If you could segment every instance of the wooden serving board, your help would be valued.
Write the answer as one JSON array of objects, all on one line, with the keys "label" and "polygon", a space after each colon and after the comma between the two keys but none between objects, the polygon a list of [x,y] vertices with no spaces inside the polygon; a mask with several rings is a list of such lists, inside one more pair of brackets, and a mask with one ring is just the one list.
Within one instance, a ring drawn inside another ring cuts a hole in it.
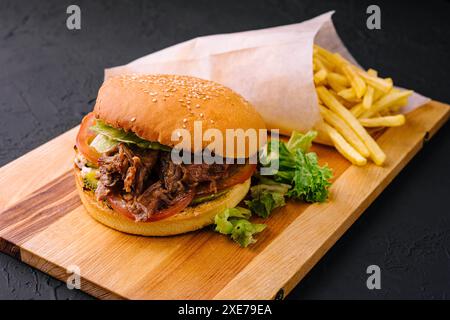
[{"label": "wooden serving board", "polygon": [[76,192],[72,174],[73,144],[78,127],[67,132],[16,160],[0,168],[0,250],[63,281],[70,275],[66,271],[69,266],[77,265],[81,272],[81,289],[99,298],[160,299],[266,299],[281,298],[293,288],[392,180],[398,173],[445,122],[450,115],[450,106],[436,102],[431,102],[408,114],[406,126],[388,129],[377,140],[387,155],[386,166],[380,167],[370,164],[364,167],[352,166],[330,147],[314,146],[322,162],[327,162],[334,171],[335,178],[328,203],[311,205],[291,202],[285,207],[274,212],[267,222],[268,228],[258,236],[258,243],[244,250],[227,238],[208,229],[178,236],[160,238],[132,236],[109,229],[90,218],[83,208]]}]

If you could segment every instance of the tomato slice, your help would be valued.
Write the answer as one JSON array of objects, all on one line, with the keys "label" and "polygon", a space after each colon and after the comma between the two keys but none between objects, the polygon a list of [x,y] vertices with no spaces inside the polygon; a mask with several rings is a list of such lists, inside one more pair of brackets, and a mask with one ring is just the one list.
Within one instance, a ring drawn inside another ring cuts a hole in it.
[{"label": "tomato slice", "polygon": [[76,138],[76,146],[79,152],[90,162],[95,165],[98,165],[98,160],[100,155],[95,149],[90,146],[90,144],[97,134],[89,129],[89,128],[95,124],[95,117],[93,111],[84,117],[81,123],[79,131]]},{"label": "tomato slice", "polygon": [[217,181],[217,188],[219,189],[223,189],[228,188],[237,184],[239,184],[243,183],[247,180],[252,176],[256,169],[256,164],[247,164],[237,169],[237,170],[234,174],[227,178]]},{"label": "tomato slice", "polygon": [[[221,190],[232,187],[232,186],[243,183],[247,180],[252,176],[256,169],[256,164],[246,164],[238,167],[234,173],[231,176],[224,179],[218,180],[216,184],[217,190]],[[196,194],[197,195],[205,195],[210,193],[208,188],[198,188]]]},{"label": "tomato slice", "polygon": [[[180,212],[186,208],[191,202],[194,197],[195,193],[192,189],[191,191],[180,195],[174,199],[175,204],[169,207],[156,212],[143,222],[152,222],[164,219],[174,215]],[[121,197],[116,194],[111,194],[107,196],[108,202],[115,211],[122,214],[129,219],[134,220],[134,216],[127,206],[125,200]]]},{"label": "tomato slice", "polygon": [[115,211],[119,213],[132,220],[134,220],[134,216],[130,210],[128,208],[124,199],[120,196],[116,194],[109,194],[106,198],[108,203],[112,208]]},{"label": "tomato slice", "polygon": [[177,198],[176,203],[172,206],[168,208],[164,209],[153,214],[147,221],[149,222],[153,221],[156,221],[167,218],[180,212],[186,208],[192,201],[195,195],[195,194],[194,190],[192,190],[187,193],[183,194]]}]

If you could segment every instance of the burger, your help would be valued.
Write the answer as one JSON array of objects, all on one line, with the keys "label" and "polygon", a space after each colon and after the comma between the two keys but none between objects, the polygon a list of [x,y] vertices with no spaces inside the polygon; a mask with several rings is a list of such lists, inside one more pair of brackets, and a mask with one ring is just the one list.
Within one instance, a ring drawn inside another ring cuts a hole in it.
[{"label": "burger", "polygon": [[181,162],[173,160],[174,150],[186,157],[191,158],[208,148],[211,141],[202,140],[200,144],[184,141],[182,150],[178,150],[179,141],[174,138],[174,132],[184,132],[194,136],[196,123],[201,125],[203,132],[211,128],[225,137],[227,129],[265,129],[264,122],[249,102],[230,89],[214,82],[187,76],[169,75],[124,75],[107,79],[100,88],[94,110],[83,118],[76,139],[74,169],[77,188],[82,202],[88,213],[95,219],[107,226],[126,233],[149,236],[163,236],[179,234],[199,229],[213,223],[215,215],[239,204],[248,193],[251,177],[257,167],[249,159],[254,151],[247,144],[244,148],[218,149],[211,153],[225,161],[195,161]]}]

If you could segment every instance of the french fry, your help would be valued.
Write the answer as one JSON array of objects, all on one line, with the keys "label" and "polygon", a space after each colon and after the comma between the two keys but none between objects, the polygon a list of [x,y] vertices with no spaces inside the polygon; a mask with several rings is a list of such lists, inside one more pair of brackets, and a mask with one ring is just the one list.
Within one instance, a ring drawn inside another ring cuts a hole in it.
[{"label": "french fry", "polygon": [[347,87],[350,86],[350,83],[346,77],[338,73],[334,72],[329,72],[327,76],[328,80],[336,83],[343,87]]},{"label": "french fry", "polygon": [[[372,86],[368,85],[367,90],[367,91],[363,99],[363,105],[366,110],[370,109],[371,108],[374,101],[378,100],[378,98],[383,94],[380,90],[375,90]],[[376,77],[378,76],[378,72],[375,70],[371,68],[367,70],[367,74],[371,76]]]},{"label": "french fry", "polygon": [[328,72],[327,77],[327,82],[330,87],[336,92],[339,92],[346,89],[349,85],[349,83],[347,79],[343,76],[337,73],[332,72]]},{"label": "french fry", "polygon": [[338,53],[332,53],[333,58],[337,68],[340,69],[344,66],[349,65],[350,65],[349,61],[348,61],[344,58]]},{"label": "french fry", "polygon": [[[392,89],[387,92],[384,92],[380,90],[378,90],[374,88],[373,102],[377,101],[381,98],[386,94],[394,90],[393,85],[394,87],[394,84],[391,78],[386,78],[385,81],[387,81],[388,85],[393,87],[392,88]],[[369,75],[371,75],[370,72]]]},{"label": "french fry", "polygon": [[379,99],[385,95],[385,93],[381,91],[374,88],[373,103],[374,103],[379,100]]},{"label": "french fry", "polygon": [[[367,86],[373,88],[374,94],[373,92],[372,104],[376,101],[382,96],[386,93],[376,89],[373,87],[369,85]],[[375,77],[379,76],[378,75],[378,72],[375,70],[370,68],[370,69],[367,70],[368,75]]]},{"label": "french fry", "polygon": [[348,65],[345,65],[341,67],[342,71],[349,81],[355,92],[357,98],[361,98],[365,94],[367,87],[366,83],[359,75],[352,66]]},{"label": "french fry", "polygon": [[335,98],[338,101],[343,105],[348,108],[351,108],[354,102],[350,102],[347,100],[346,100],[340,96],[334,91],[333,90],[329,90],[329,91]]},{"label": "french fry", "polygon": [[350,109],[350,112],[357,118],[366,110],[363,106],[362,103],[358,103],[360,104],[357,104]]},{"label": "french fry", "polygon": [[391,81],[379,78],[379,77],[372,76],[370,75],[366,72],[354,66],[349,67],[352,68],[365,82],[366,83],[371,86],[378,90],[382,91],[383,93],[387,93],[392,89],[393,85]]},{"label": "french fry", "polygon": [[370,155],[369,151],[364,143],[352,129],[348,125],[348,124],[332,111],[324,107],[319,105],[320,112],[325,121],[334,127],[345,139],[351,145],[359,152],[362,156],[367,157]]},{"label": "french fry", "polygon": [[329,68],[325,63],[323,63],[322,59],[319,57],[315,58],[314,60],[317,65],[317,68],[320,70],[324,69],[324,70],[328,72]]},{"label": "french fry", "polygon": [[364,109],[369,110],[372,106],[374,93],[374,89],[372,86],[368,86],[367,89],[367,90],[363,98],[362,104],[364,108]]},{"label": "french fry", "polygon": [[396,104],[401,107],[406,106],[408,104],[408,100],[409,96],[409,95],[402,98],[398,99],[397,103]]},{"label": "french fry", "polygon": [[314,59],[320,61],[320,62],[327,70],[328,71],[333,71],[335,68],[335,66],[326,59],[321,56],[320,54],[316,53],[314,55]]},{"label": "french fry", "polygon": [[395,113],[399,112],[400,109],[408,104],[408,96],[404,96],[406,97],[400,99],[389,108],[391,112]]},{"label": "french fry", "polygon": [[319,71],[314,74],[313,78],[314,82],[316,85],[320,85],[324,83],[327,77],[327,73],[326,69],[320,69]]},{"label": "french fry", "polygon": [[318,50],[317,51],[317,55],[323,59],[324,60],[328,61],[328,63],[332,65],[336,68],[340,68],[343,64],[347,64],[348,63],[343,57],[336,53],[332,53],[325,49],[324,49],[317,45],[314,45],[314,49]]},{"label": "french fry", "polygon": [[367,162],[366,158],[365,158],[360,154],[340,135],[338,131],[331,126],[324,122],[323,125],[330,138],[333,142],[334,145],[339,152],[341,154],[353,164],[360,166],[364,166]]},{"label": "french fry", "polygon": [[384,163],[386,156],[384,153],[375,141],[368,133],[352,113],[341,104],[325,87],[321,86],[316,89],[318,94],[321,100],[326,106],[332,110],[337,114],[355,131],[358,136],[362,139],[369,150],[371,159],[373,160],[375,164],[380,165]]},{"label": "french fry", "polygon": [[338,83],[333,80],[331,80],[328,76],[327,78],[327,82],[328,84],[335,93],[336,91],[336,93],[341,91],[347,89],[346,87],[342,86]]},{"label": "french fry", "polygon": [[393,91],[384,96],[379,100],[373,104],[372,108],[369,110],[367,110],[359,117],[364,118],[369,118],[373,116],[374,114],[383,110],[387,109],[397,103],[402,99],[411,95],[413,91],[406,90],[402,91],[394,90]]},{"label": "french fry", "polygon": [[316,59],[313,59],[313,71],[314,73],[320,70],[318,65],[317,64]]},{"label": "french fry", "polygon": [[352,88],[349,88],[339,91],[337,94],[344,99],[351,102],[357,101],[356,93],[355,92],[354,88],[350,87]]},{"label": "french fry", "polygon": [[359,122],[365,127],[389,127],[402,126],[405,122],[405,117],[402,113],[397,115],[388,116],[373,118],[363,118],[359,119]]},{"label": "french fry", "polygon": [[370,76],[377,77],[378,75],[378,71],[374,70],[376,69],[370,68],[367,70],[367,72]]}]

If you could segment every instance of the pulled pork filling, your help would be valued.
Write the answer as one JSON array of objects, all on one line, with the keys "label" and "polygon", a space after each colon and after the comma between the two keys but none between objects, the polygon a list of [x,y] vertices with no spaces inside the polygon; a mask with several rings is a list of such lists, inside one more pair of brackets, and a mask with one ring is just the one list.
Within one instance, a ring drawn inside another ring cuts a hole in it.
[{"label": "pulled pork filling", "polygon": [[204,193],[212,193],[217,192],[217,182],[230,176],[237,165],[225,164],[176,164],[172,162],[169,152],[131,147],[125,144],[121,143],[108,152],[103,154],[99,159],[98,184],[95,194],[97,200],[104,200],[119,199],[122,207],[133,215],[136,220],[147,220],[154,214],[175,205],[184,197],[188,195],[193,196],[199,189]]}]

